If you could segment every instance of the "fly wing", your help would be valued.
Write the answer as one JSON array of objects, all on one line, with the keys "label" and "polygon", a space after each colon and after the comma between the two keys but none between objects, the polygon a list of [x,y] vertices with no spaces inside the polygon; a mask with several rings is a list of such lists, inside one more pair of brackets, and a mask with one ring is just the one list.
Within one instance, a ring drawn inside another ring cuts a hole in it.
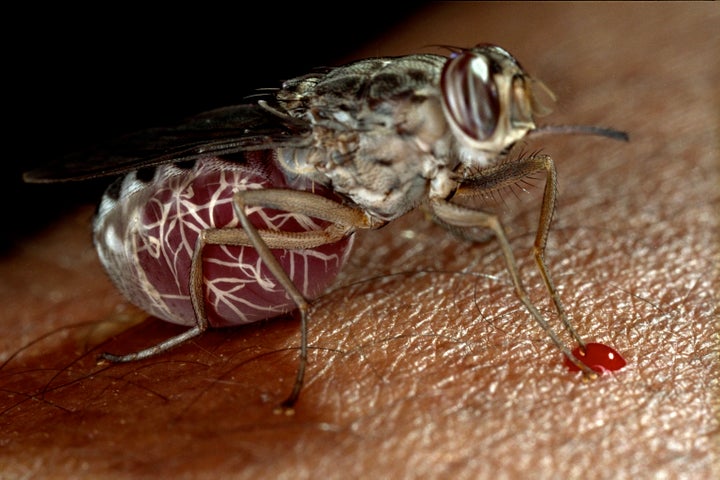
[{"label": "fly wing", "polygon": [[69,155],[35,170],[25,173],[23,179],[30,183],[45,183],[82,180],[98,177],[115,175],[145,167],[174,162],[180,162],[232,154],[242,151],[267,149],[282,146],[304,146],[309,142],[311,130],[308,124],[300,120],[283,116],[257,104],[247,104],[221,108],[200,114],[175,127],[150,129],[121,137],[114,141],[86,151]]}]

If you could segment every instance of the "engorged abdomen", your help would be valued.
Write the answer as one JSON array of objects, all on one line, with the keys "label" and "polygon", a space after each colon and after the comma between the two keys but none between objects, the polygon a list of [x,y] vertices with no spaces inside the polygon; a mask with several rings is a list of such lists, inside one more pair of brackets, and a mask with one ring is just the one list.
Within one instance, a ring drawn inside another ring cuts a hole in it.
[{"label": "engorged abdomen", "polygon": [[[173,323],[194,325],[196,320],[190,297],[190,269],[197,238],[202,230],[212,228],[241,228],[232,206],[234,192],[251,189],[290,188],[271,151],[244,152],[242,161],[201,160],[188,170],[170,164],[159,166],[151,181],[143,182],[133,173],[124,178],[118,195],[106,192],[94,223],[94,239],[100,258],[112,280],[130,301],[154,316]],[[297,306],[251,246],[206,245],[202,254],[206,312],[210,326],[216,327],[243,324],[273,317],[294,310]],[[322,293],[338,274],[350,252],[352,241],[351,235],[338,242],[304,250],[272,250],[274,254],[296,286],[308,300]],[[326,222],[295,213],[252,206],[246,209],[250,220],[258,229],[291,232],[320,230],[327,226]],[[332,192],[320,185],[307,185],[314,193],[332,198]]]}]

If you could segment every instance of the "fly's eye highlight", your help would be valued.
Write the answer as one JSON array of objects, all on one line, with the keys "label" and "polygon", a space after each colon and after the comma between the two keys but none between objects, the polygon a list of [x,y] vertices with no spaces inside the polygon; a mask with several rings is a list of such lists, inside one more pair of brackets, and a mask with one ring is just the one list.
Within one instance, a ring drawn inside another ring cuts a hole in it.
[{"label": "fly's eye highlight", "polygon": [[442,96],[449,119],[461,132],[474,141],[480,142],[490,139],[497,128],[500,114],[500,104],[497,86],[494,81],[494,74],[498,67],[488,56],[472,51],[466,51],[447,61],[442,71],[440,87],[442,91]]}]

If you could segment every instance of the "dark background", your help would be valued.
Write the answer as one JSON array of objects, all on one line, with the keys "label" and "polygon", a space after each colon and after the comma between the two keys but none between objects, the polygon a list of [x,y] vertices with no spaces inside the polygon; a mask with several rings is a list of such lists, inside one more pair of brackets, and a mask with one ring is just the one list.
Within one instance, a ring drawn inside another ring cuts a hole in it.
[{"label": "dark background", "polygon": [[194,9],[154,11],[104,3],[102,9],[87,9],[50,11],[45,8],[21,13],[16,18],[19,33],[8,43],[6,79],[6,156],[3,166],[7,180],[0,197],[5,209],[6,232],[0,240],[1,253],[77,204],[97,201],[108,180],[52,185],[27,185],[22,182],[22,171],[121,134],[153,126],[170,125],[187,116],[221,106],[242,103],[255,89],[278,86],[282,80],[307,73],[315,67],[337,64],[362,45],[386,31],[425,5],[419,1],[414,7],[387,5],[356,8],[344,4],[342,11],[321,11],[310,3],[292,8],[268,2],[253,6],[252,13],[239,6],[226,9]]}]

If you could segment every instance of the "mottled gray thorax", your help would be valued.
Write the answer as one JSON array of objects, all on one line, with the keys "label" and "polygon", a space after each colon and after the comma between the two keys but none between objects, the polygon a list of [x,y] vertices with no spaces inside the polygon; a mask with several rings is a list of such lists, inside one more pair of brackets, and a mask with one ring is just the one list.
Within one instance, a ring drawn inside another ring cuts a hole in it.
[{"label": "mottled gray thorax", "polygon": [[312,146],[305,148],[279,148],[280,161],[289,172],[307,176],[329,185],[335,191],[347,197],[371,215],[384,220],[392,220],[411,210],[430,195],[446,196],[455,186],[448,178],[458,162],[456,155],[452,155],[452,136],[445,119],[438,84],[445,57],[434,55],[412,55],[407,57],[367,59],[325,74],[314,74],[287,81],[277,96],[279,103],[289,115],[309,121],[313,128]]}]

